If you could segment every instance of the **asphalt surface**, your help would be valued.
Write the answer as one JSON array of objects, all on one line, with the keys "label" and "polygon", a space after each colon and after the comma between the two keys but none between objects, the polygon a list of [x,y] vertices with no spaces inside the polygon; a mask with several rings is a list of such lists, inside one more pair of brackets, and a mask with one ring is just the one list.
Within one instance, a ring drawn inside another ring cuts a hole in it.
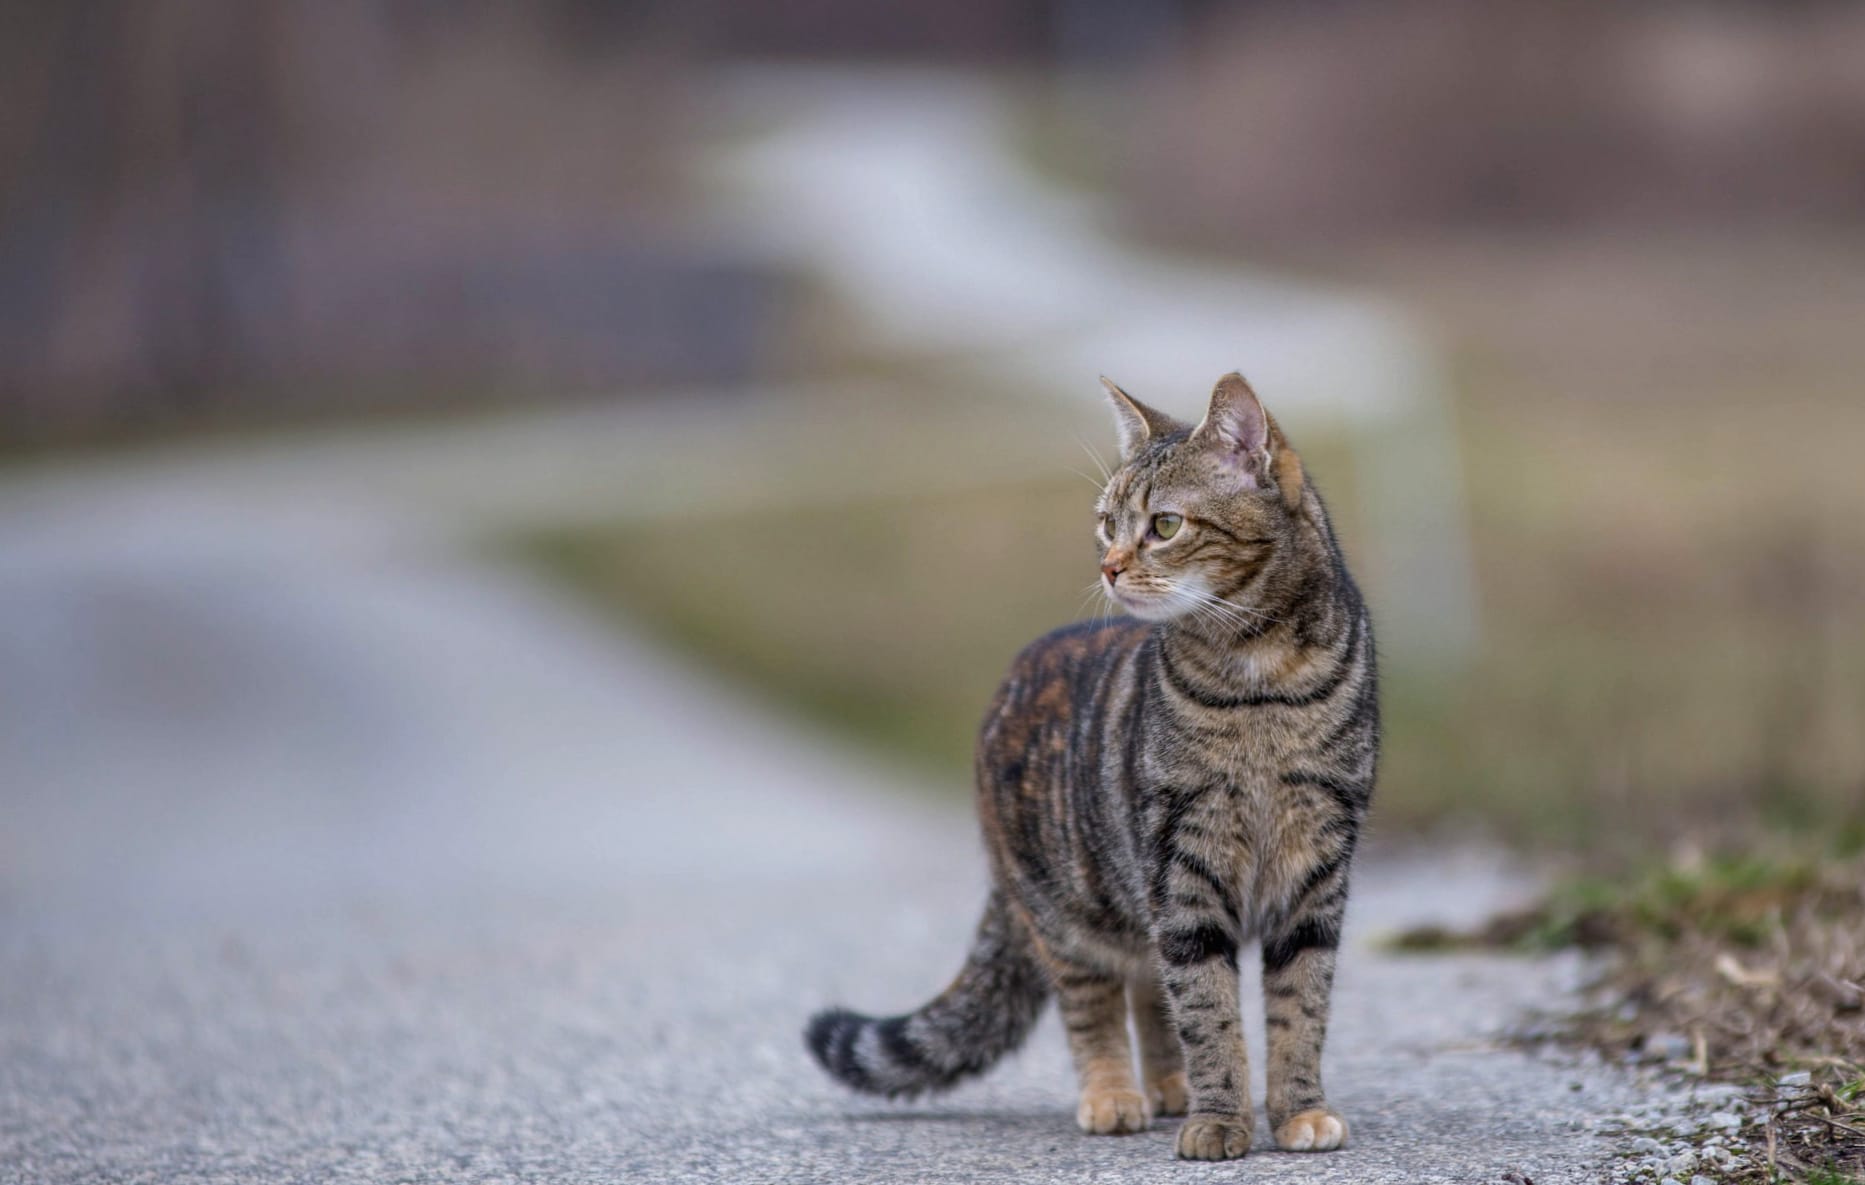
[{"label": "asphalt surface", "polygon": [[[811,163],[830,136],[884,135],[931,176],[982,185],[966,225],[890,219],[909,255],[849,257],[895,285],[869,293],[825,255],[856,222],[801,191],[753,204],[805,228],[816,210],[837,233],[786,249],[857,290],[879,322],[950,328],[948,348],[1000,359],[1015,327],[1036,377],[1081,370],[1082,406],[998,408],[981,444],[975,408],[927,405],[855,446],[866,392],[828,392],[811,413],[747,390],[662,410],[600,410],[84,466],[0,484],[0,1182],[955,1181],[1595,1181],[1616,1149],[1611,1118],[1650,1097],[1629,1077],[1507,1050],[1494,1037],[1530,1006],[1561,1003],[1573,965],[1470,958],[1406,961],[1381,955],[1369,941],[1403,922],[1473,920],[1527,891],[1499,859],[1466,853],[1373,854],[1359,872],[1325,1073],[1354,1133],[1347,1151],[1210,1166],[1174,1162],[1170,1124],[1124,1139],[1080,1136],[1059,1025],[1047,1017],[1028,1048],[984,1080],[936,1100],[897,1105],[849,1096],[809,1064],[798,1034],[817,1006],[902,1009],[921,1003],[957,969],[985,889],[971,824],[892,772],[833,746],[478,553],[486,534],[525,526],[990,481],[1076,463],[1076,431],[1104,431],[1091,380],[1096,369],[1194,363],[1198,384],[1235,365],[1336,391],[1389,382],[1410,348],[1336,300],[1296,299],[1334,346],[1276,352],[1300,336],[1261,299],[1235,306],[1239,277],[1197,288],[1198,334],[1168,297],[1188,279],[1090,251],[1091,234],[1045,207],[1006,237],[976,213],[1028,207],[966,161],[996,161],[968,87],[900,91],[869,120],[829,114],[758,166],[765,187],[813,177],[821,199],[847,188]],[[1158,323],[1068,326],[1083,292],[1125,291],[1144,278]],[[981,282],[949,272],[964,243],[987,243],[991,292],[1018,277],[1076,276],[978,313]],[[1379,450],[1410,459],[1402,489],[1451,469],[1382,432]],[[1415,546],[1414,569],[1439,576],[1454,566]]]},{"label": "asphalt surface", "polygon": [[1169,1124],[1128,1139],[1079,1136],[1059,1025],[1049,1016],[1028,1048],[985,1080],[935,1100],[899,1105],[852,1097],[819,1075],[798,1040],[807,1013],[832,1001],[880,1011],[919,1004],[956,970],[984,890],[970,821],[630,635],[587,618],[526,578],[463,549],[430,502],[414,507],[394,452],[324,450],[315,466],[185,461],[0,487],[0,1181],[862,1181],[1290,1179],[1356,1181],[1591,1181],[1615,1146],[1600,1124],[1642,1094],[1629,1078],[1509,1051],[1492,1038],[1527,1006],[1558,1001],[1574,967],[1491,958],[1395,960],[1367,941],[1406,920],[1468,920],[1524,891],[1497,859],[1442,853],[1373,857],[1359,874],[1325,1072],[1354,1130],[1350,1149],[1321,1157],[1259,1152],[1239,1166],[1175,1163]]}]

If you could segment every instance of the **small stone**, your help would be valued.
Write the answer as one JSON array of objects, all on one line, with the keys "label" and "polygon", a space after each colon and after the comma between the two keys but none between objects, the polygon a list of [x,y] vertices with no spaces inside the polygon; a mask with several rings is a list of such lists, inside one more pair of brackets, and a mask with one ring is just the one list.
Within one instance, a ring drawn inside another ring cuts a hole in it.
[{"label": "small stone", "polygon": [[1666,1176],[1661,1180],[1660,1185],[1683,1185],[1676,1177]]},{"label": "small stone", "polygon": [[1693,1175],[1690,1181],[1690,1185],[1718,1185],[1712,1178],[1699,1174]]},{"label": "small stone", "polygon": [[1648,1155],[1663,1152],[1663,1146],[1659,1141],[1650,1137],[1637,1137],[1631,1143],[1632,1150],[1637,1153]]},{"label": "small stone", "polygon": [[1742,1122],[1740,1117],[1729,1111],[1718,1111],[1711,1114],[1705,1122],[1708,1127],[1732,1130],[1739,1128]]},{"label": "small stone", "polygon": [[1666,1061],[1681,1060],[1689,1056],[1691,1052],[1691,1043],[1684,1035],[1673,1032],[1659,1032],[1650,1035],[1645,1042],[1645,1049],[1649,1055]]},{"label": "small stone", "polygon": [[1776,1083],[1781,1086],[1804,1086],[1810,1084],[1811,1076],[1810,1071],[1800,1071],[1781,1076]]}]

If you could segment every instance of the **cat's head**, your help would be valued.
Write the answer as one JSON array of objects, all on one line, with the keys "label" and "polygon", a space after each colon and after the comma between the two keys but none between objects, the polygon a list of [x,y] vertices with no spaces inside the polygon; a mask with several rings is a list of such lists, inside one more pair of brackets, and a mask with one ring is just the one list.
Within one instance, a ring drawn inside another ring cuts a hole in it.
[{"label": "cat's head", "polygon": [[1243,377],[1233,372],[1217,381],[1205,418],[1194,427],[1148,407],[1103,378],[1119,432],[1122,460],[1106,485],[1098,505],[1097,537],[1102,549],[1102,589],[1119,607],[1141,619],[1159,621],[1187,615],[1218,621],[1234,619],[1234,605],[1247,605],[1268,564],[1291,545],[1303,498],[1304,477],[1301,462]]}]

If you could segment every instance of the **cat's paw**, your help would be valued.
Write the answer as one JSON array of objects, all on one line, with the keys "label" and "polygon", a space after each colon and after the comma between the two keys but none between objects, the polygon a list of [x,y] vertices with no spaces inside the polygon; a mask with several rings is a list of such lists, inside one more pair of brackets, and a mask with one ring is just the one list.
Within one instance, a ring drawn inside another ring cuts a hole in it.
[{"label": "cat's paw", "polygon": [[1297,1113],[1276,1126],[1274,1134],[1277,1147],[1287,1151],[1332,1151],[1346,1144],[1348,1129],[1345,1119],[1328,1109],[1318,1108]]},{"label": "cat's paw", "polygon": [[1189,1088],[1186,1072],[1175,1071],[1149,1081],[1147,1089],[1153,1113],[1159,1116],[1174,1116],[1183,1115],[1187,1112],[1189,1103]]},{"label": "cat's paw", "polygon": [[1242,1157],[1251,1149],[1253,1124],[1241,1117],[1214,1115],[1192,1115],[1179,1128],[1176,1147],[1178,1158],[1197,1160],[1224,1160]]},{"label": "cat's paw", "polygon": [[1125,1134],[1145,1131],[1150,1123],[1151,1117],[1145,1097],[1133,1089],[1100,1089],[1083,1092],[1078,1106],[1077,1121],[1083,1131],[1092,1134]]}]

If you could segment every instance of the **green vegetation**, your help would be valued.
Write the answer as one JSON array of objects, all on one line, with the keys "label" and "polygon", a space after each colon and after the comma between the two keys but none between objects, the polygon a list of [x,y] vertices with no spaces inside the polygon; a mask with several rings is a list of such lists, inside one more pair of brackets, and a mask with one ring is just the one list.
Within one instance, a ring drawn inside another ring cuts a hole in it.
[{"label": "green vegetation", "polygon": [[[1865,634],[1852,628],[1851,591],[1865,582],[1847,542],[1862,524],[1814,514],[1819,494],[1779,486],[1727,493],[1690,471],[1689,455],[1717,455],[1713,434],[1622,409],[1561,423],[1532,408],[1478,407],[1463,416],[1484,640],[1471,665],[1448,675],[1386,663],[1387,748],[1375,821],[1384,831],[1478,825],[1517,841],[1590,852],[1606,867],[1689,830],[1711,841],[1761,822],[1805,831],[1859,828],[1865,805],[1856,777],[1865,684]],[[963,791],[977,721],[1001,673],[1020,646],[1061,623],[1099,610],[1087,527],[1092,485],[1068,472],[1009,485],[569,529],[522,541],[526,551],[599,603],[617,608],[820,723],[904,756]],[[1351,473],[1331,441],[1302,442],[1324,487],[1351,489]],[[1360,532],[1349,495],[1335,496],[1351,555]],[[1767,465],[1775,444],[1762,435],[1749,456]]]},{"label": "green vegetation", "polygon": [[1803,854],[1696,856],[1614,876],[1579,874],[1563,880],[1540,902],[1530,908],[1496,916],[1475,932],[1459,932],[1433,926],[1418,927],[1395,937],[1390,945],[1401,951],[1427,951],[1473,947],[1538,952],[1577,946],[1592,949],[1678,942],[1700,936],[1736,949],[1758,949],[1778,933],[1785,910],[1812,909],[1821,920],[1840,920],[1857,902],[1857,888],[1836,874],[1838,854],[1813,856]]},{"label": "green vegetation", "polygon": [[1095,556],[1090,523],[1093,491],[1080,477],[1066,476],[1017,486],[713,516],[697,520],[554,532],[524,542],[528,553],[603,604],[624,610],[815,722],[885,748],[962,788],[981,711],[1015,653],[1035,636],[1077,617],[1087,606]]},{"label": "green vegetation", "polygon": [[1865,1166],[1865,858],[1856,850],[1790,846],[1777,842],[1737,855],[1691,855],[1618,878],[1580,877],[1568,880],[1531,909],[1497,917],[1472,933],[1425,927],[1394,938],[1398,950],[1500,949],[1530,952],[1577,945],[1607,954],[1591,1005],[1540,1034],[1600,1049],[1613,1057],[1657,1062],[1678,1073],[1749,1085],[1751,1115],[1763,1117],[1730,1134],[1747,1148],[1753,1170],[1727,1180],[1820,1182],[1827,1171],[1853,1181]]}]

